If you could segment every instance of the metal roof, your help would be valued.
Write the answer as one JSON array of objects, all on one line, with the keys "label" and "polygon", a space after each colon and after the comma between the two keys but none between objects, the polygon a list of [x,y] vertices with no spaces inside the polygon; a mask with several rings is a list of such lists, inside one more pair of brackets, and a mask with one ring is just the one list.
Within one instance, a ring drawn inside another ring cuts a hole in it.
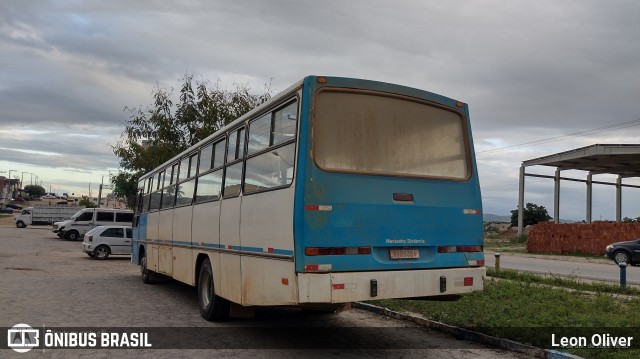
[{"label": "metal roof", "polygon": [[526,167],[536,165],[551,166],[556,167],[561,170],[579,170],[588,171],[593,174],[616,174],[625,177],[640,177],[640,145],[630,144],[597,144],[593,145],[522,162],[522,166]]}]

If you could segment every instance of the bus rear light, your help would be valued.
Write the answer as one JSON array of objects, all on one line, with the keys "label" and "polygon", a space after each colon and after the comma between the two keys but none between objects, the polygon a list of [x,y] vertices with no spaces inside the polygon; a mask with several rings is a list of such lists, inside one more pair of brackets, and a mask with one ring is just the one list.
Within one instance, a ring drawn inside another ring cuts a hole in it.
[{"label": "bus rear light", "polygon": [[393,193],[393,199],[394,201],[398,201],[413,202],[413,196],[412,194],[404,193]]},{"label": "bus rear light", "polygon": [[438,253],[446,253],[465,252],[482,252],[483,250],[482,246],[439,246],[438,249]]},{"label": "bus rear light", "polygon": [[468,265],[471,266],[483,266],[485,265],[485,261],[483,260],[468,260]]},{"label": "bus rear light", "polygon": [[305,267],[304,271],[307,272],[327,272],[331,270],[333,265],[329,264],[306,264]]},{"label": "bus rear light", "polygon": [[456,252],[456,246],[439,246],[438,249],[438,253],[451,253]]},{"label": "bus rear light", "polygon": [[332,211],[332,206],[328,205],[305,205],[305,210],[310,211]]},{"label": "bus rear light", "polygon": [[323,84],[327,83],[327,79],[324,77],[318,77],[317,80],[317,82]]},{"label": "bus rear light", "polygon": [[371,247],[305,247],[305,255],[310,256],[340,255],[350,255],[367,254],[371,254]]},{"label": "bus rear light", "polygon": [[457,253],[458,252],[482,252],[482,246],[456,246]]},{"label": "bus rear light", "polygon": [[345,289],[345,285],[343,284],[334,284],[332,285],[333,289]]},{"label": "bus rear light", "polygon": [[464,286],[473,286],[473,277],[464,277]]},{"label": "bus rear light", "polygon": [[93,238],[93,236],[89,236],[88,239],[89,242],[92,242]]}]

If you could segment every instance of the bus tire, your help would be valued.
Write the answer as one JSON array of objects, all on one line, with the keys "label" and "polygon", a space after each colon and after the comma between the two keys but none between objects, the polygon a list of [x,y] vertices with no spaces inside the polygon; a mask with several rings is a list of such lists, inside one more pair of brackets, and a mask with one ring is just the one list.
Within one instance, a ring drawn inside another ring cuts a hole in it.
[{"label": "bus tire", "polygon": [[199,272],[197,292],[198,292],[198,301],[200,312],[203,318],[209,321],[219,321],[227,319],[229,317],[230,307],[230,301],[216,295],[215,292],[212,269],[210,260],[207,257],[202,264]]},{"label": "bus tire", "polygon": [[156,278],[155,272],[148,269],[147,266],[147,259],[146,252],[144,252],[140,262],[140,266],[142,282],[145,284],[151,284],[155,282]]},{"label": "bus tire", "polygon": [[17,221],[16,223],[16,227],[19,228],[25,228],[26,226],[24,222],[22,221]]}]

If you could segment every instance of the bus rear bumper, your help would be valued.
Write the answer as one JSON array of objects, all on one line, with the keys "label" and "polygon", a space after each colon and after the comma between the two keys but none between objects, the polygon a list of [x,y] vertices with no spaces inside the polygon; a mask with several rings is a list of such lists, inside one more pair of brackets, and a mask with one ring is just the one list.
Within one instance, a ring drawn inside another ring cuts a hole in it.
[{"label": "bus rear bumper", "polygon": [[357,272],[319,273],[298,273],[298,285],[299,303],[345,303],[359,301],[380,299],[425,297],[462,294],[482,290],[486,273],[485,267],[476,267],[472,268],[463,268],[416,270]]}]

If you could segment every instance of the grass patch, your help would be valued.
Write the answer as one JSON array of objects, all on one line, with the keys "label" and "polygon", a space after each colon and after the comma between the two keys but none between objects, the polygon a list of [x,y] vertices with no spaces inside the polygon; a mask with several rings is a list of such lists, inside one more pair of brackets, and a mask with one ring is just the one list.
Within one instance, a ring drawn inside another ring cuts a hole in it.
[{"label": "grass patch", "polygon": [[[384,306],[396,311],[418,313],[426,318],[537,346],[544,348],[550,348],[551,331],[556,328],[568,330],[569,335],[576,332],[580,327],[597,328],[596,333],[609,332],[603,327],[640,327],[640,317],[634,314],[640,303],[640,297],[616,298],[608,294],[600,293],[596,294],[539,286],[534,278],[531,277],[516,281],[487,279],[484,291],[467,294],[461,300],[454,302],[443,302],[408,300],[385,300],[377,301],[373,304]],[[569,351],[575,354],[593,358],[640,358],[640,350],[619,349],[581,349]]]},{"label": "grass patch", "polygon": [[640,294],[640,290],[633,287],[622,287],[618,285],[604,282],[591,282],[593,283],[582,282],[574,278],[561,277],[550,275],[539,275],[527,272],[520,272],[508,269],[501,269],[499,272],[492,268],[487,268],[487,276],[498,278],[520,281],[526,283],[533,283],[568,288],[581,291],[585,291],[601,293],[609,293],[629,295],[636,295]]}]

